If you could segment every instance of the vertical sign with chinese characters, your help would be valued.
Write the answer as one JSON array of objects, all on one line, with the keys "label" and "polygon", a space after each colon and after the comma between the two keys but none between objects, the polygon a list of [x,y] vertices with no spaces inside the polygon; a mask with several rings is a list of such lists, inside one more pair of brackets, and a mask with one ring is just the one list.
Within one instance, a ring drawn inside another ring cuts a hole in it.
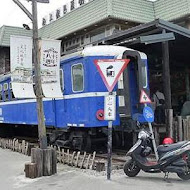
[{"label": "vertical sign with chinese characters", "polygon": [[104,118],[105,120],[114,121],[116,118],[116,96],[114,95],[107,95],[109,96],[105,96],[104,103]]},{"label": "vertical sign with chinese characters", "polygon": [[41,71],[42,89],[44,96],[48,98],[59,98],[63,97],[63,94],[61,90],[60,81],[60,47],[61,41],[59,40],[51,40],[47,39],[49,40],[41,40],[40,43],[40,59]]},{"label": "vertical sign with chinese characters", "polygon": [[35,98],[35,96],[33,88],[33,84],[32,65],[32,38],[28,37],[20,36],[11,36],[10,39],[10,44],[11,64],[11,77],[12,87],[13,93],[16,98]]}]

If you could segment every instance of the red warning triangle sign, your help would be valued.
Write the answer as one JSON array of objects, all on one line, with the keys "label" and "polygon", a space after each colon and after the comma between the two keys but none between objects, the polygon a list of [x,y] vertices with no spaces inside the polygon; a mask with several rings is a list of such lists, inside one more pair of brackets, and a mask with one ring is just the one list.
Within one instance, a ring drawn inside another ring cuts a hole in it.
[{"label": "red warning triangle sign", "polygon": [[119,78],[121,74],[127,66],[130,60],[128,59],[103,59],[101,60],[95,60],[94,62],[108,90],[110,92],[112,91]]},{"label": "red warning triangle sign", "polygon": [[151,103],[151,101],[149,97],[144,90],[141,90],[140,101],[140,103]]}]

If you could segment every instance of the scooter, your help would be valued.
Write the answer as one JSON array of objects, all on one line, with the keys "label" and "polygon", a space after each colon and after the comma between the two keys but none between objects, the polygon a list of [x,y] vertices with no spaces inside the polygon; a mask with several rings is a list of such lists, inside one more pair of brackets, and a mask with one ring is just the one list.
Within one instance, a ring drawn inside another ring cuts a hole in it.
[{"label": "scooter", "polygon": [[184,141],[172,144],[165,145],[161,145],[157,147],[158,154],[159,158],[158,161],[151,161],[150,156],[152,149],[151,147],[152,143],[151,133],[150,133],[144,129],[143,129],[139,132],[138,136],[138,140],[134,146],[126,153],[127,159],[124,166],[124,171],[126,175],[130,177],[134,177],[142,170],[145,172],[153,173],[157,173],[164,172],[165,174],[165,178],[168,178],[168,174],[171,173],[176,173],[181,179],[185,180],[189,180],[190,178],[190,141]]}]

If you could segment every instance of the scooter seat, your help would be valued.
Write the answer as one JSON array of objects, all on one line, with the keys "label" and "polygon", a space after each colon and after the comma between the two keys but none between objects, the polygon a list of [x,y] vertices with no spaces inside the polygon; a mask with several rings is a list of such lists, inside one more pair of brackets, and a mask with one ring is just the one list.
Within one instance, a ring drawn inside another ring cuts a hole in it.
[{"label": "scooter seat", "polygon": [[186,141],[182,141],[177,143],[172,144],[162,145],[158,146],[157,149],[159,154],[165,153],[179,148],[182,146],[186,143],[188,142]]}]

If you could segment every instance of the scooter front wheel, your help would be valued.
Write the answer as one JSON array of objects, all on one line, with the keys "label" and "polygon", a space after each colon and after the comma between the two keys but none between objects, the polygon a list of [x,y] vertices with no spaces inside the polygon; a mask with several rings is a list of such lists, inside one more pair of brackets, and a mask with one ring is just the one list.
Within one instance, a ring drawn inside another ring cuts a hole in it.
[{"label": "scooter front wheel", "polygon": [[131,177],[135,177],[140,171],[140,169],[136,164],[134,160],[129,156],[128,155],[125,163],[124,166],[124,172],[127,176]]},{"label": "scooter front wheel", "polygon": [[179,177],[183,180],[189,180],[190,178],[190,172],[187,172],[183,173],[177,173],[178,177]]}]

